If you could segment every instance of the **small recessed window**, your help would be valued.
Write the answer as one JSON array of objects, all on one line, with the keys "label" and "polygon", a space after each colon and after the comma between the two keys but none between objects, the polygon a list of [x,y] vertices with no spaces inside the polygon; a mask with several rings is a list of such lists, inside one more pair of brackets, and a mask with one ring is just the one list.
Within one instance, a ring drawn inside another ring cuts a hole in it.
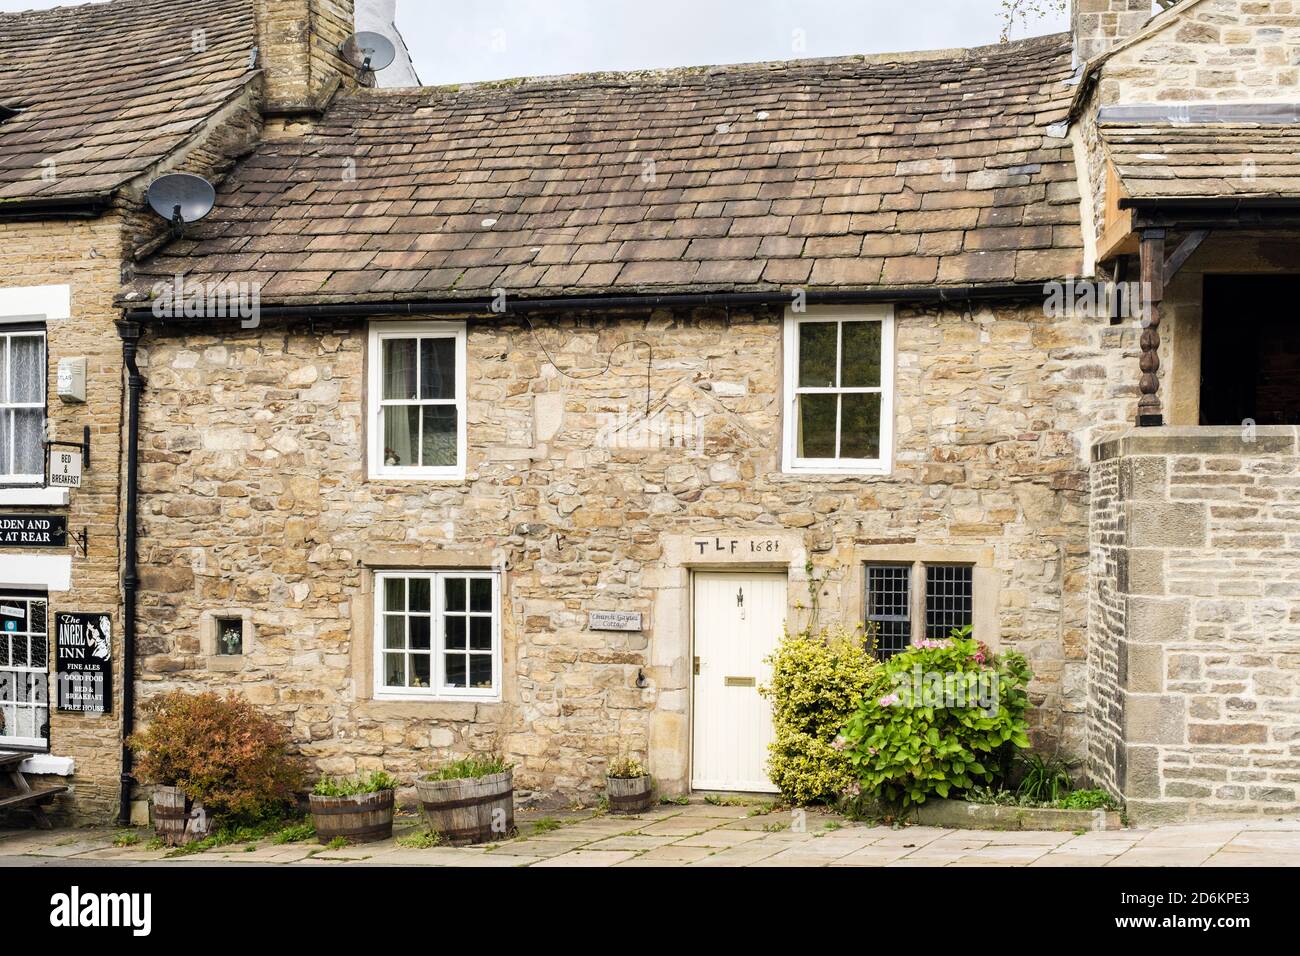
[{"label": "small recessed window", "polygon": [[238,656],[244,654],[244,623],[242,618],[234,618],[227,617],[216,619],[216,647],[218,656]]}]

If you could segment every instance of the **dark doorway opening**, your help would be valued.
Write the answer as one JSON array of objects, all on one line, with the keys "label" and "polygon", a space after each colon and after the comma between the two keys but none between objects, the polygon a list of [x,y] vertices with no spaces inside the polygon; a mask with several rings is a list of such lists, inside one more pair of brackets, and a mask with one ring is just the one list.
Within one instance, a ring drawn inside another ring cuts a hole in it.
[{"label": "dark doorway opening", "polygon": [[1207,276],[1205,280],[1201,359],[1200,421],[1202,425],[1240,425],[1249,419],[1259,425],[1300,424],[1300,275],[1277,276]]}]

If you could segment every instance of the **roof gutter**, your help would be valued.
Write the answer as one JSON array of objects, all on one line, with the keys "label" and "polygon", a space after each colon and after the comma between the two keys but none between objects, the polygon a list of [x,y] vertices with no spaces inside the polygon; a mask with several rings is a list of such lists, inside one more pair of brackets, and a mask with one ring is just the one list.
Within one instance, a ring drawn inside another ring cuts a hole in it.
[{"label": "roof gutter", "polygon": [[60,198],[35,198],[0,202],[0,221],[15,221],[40,219],[93,218],[100,216],[112,205],[111,193],[92,196],[80,196]]},{"label": "roof gutter", "polygon": [[[531,299],[506,297],[502,302],[494,299],[385,301],[261,306],[258,311],[259,319],[341,319],[396,315],[447,314],[464,315],[504,315],[583,311],[670,308],[786,306],[794,300],[796,290],[775,290],[758,292],[669,293],[593,296],[567,296]],[[870,289],[807,291],[804,299],[808,304],[911,303],[941,305],[979,301],[1006,301],[1037,300],[1043,297],[1043,282],[951,287],[874,288]],[[127,308],[123,309],[126,321],[173,323],[181,327],[215,319],[238,318],[234,315],[174,317],[156,315],[152,307]]]},{"label": "roof gutter", "polygon": [[1300,208],[1300,197],[1295,196],[1255,197],[1216,197],[1184,198],[1170,196],[1166,197],[1134,198],[1120,198],[1118,204],[1121,209],[1172,209],[1181,208],[1202,210],[1209,209],[1291,209]]}]

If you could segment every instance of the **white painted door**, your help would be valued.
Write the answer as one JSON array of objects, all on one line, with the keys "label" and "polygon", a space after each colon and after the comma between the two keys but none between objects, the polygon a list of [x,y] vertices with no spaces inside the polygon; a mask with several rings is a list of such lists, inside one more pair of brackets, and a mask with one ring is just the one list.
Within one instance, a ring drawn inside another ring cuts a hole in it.
[{"label": "white painted door", "polygon": [[771,707],[757,689],[769,679],[770,667],[763,661],[778,647],[787,611],[787,581],[782,573],[698,573],[694,575],[694,651],[696,667],[694,681],[692,786],[696,789],[753,792],[776,792],[765,774],[769,745],[773,738]]}]

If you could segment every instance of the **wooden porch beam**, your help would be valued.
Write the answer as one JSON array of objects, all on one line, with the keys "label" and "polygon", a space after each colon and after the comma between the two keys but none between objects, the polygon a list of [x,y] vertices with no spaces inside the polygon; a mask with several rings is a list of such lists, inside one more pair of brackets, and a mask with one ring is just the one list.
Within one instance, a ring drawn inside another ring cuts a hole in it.
[{"label": "wooden porch beam", "polygon": [[1163,425],[1162,407],[1159,392],[1159,328],[1161,317],[1160,312],[1166,283],[1165,229],[1143,229],[1140,237],[1139,254],[1142,288],[1146,307],[1140,344],[1141,348],[1139,389],[1140,395],[1136,422],[1140,428]]},{"label": "wooden porch beam", "polygon": [[1164,280],[1166,284],[1173,278],[1190,257],[1194,254],[1211,232],[1207,229],[1199,229],[1188,232],[1182,241],[1165,262],[1163,270]]},{"label": "wooden porch beam", "polygon": [[1128,196],[1113,164],[1107,160],[1104,205],[1102,212],[1102,231],[1098,242],[1097,261],[1105,262],[1122,255],[1138,254],[1139,239],[1134,230],[1134,210],[1121,207],[1120,202]]}]

